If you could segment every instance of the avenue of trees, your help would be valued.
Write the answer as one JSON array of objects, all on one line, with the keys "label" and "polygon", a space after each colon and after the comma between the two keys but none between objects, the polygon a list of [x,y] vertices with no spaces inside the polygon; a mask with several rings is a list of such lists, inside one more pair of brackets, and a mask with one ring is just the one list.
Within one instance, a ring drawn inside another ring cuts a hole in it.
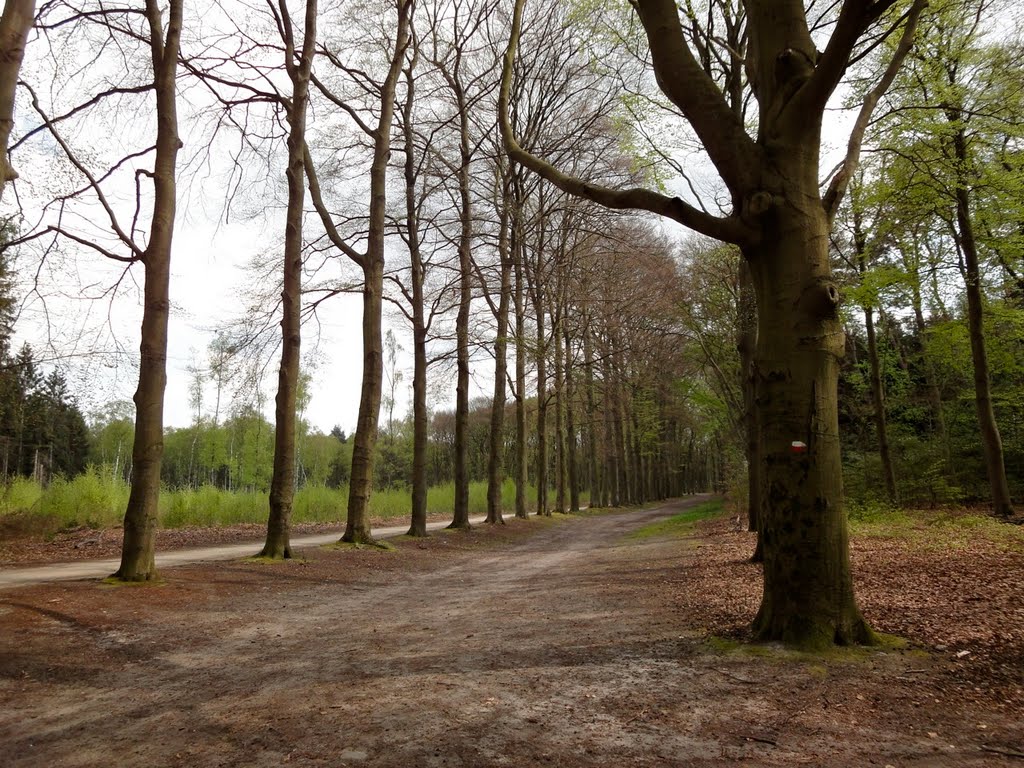
[{"label": "avenue of trees", "polygon": [[[151,581],[159,489],[203,486],[268,492],[267,558],[289,558],[292,498],[303,484],[348,488],[344,542],[371,543],[366,501],[375,488],[408,488],[410,535],[426,535],[426,488],[454,483],[453,528],[469,527],[468,484],[488,483],[488,522],[595,506],[634,504],[700,490],[727,491],[745,501],[766,577],[756,636],[804,646],[873,642],[854,599],[847,552],[847,504],[981,502],[1009,521],[1024,489],[1024,177],[1024,86],[1012,7],[982,0],[850,0],[821,6],[796,0],[598,1],[395,0],[272,1],[263,6],[149,0],[118,6],[61,0],[38,7],[20,75],[0,68],[0,126],[10,134],[0,168],[19,200],[5,239],[21,265],[56,259],[106,261],[134,277],[142,294],[140,359],[134,404],[111,404],[85,428],[58,373],[42,380],[3,346],[4,380],[75,438],[49,433],[54,471],[74,475],[89,460],[131,483],[119,580]],[[171,264],[177,204],[199,177],[222,179],[222,216],[273,206],[281,212],[279,244],[253,261],[245,311],[191,367],[192,425],[167,430],[163,422]],[[302,355],[317,312],[346,292],[362,296],[361,399],[354,433],[314,431],[304,418],[310,386]],[[827,117],[840,99],[854,116],[827,168],[824,151],[837,143]],[[16,418],[4,399],[3,438],[28,445],[45,442]],[[267,421],[262,371],[276,370],[274,422]],[[10,127],[4,89],[17,91],[18,120]],[[505,480],[515,485],[515,509],[501,509]],[[455,407],[431,410],[431,396]]]}]

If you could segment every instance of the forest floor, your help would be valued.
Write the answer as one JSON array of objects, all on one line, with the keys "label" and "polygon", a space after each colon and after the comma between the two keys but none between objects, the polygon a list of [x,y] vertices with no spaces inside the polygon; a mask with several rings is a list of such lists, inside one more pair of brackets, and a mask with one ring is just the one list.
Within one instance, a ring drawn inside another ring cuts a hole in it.
[{"label": "forest floor", "polygon": [[395,551],[311,548],[301,560],[280,564],[243,561],[175,567],[160,586],[110,587],[89,580],[0,590],[0,766],[733,766],[991,766],[1024,764],[1024,552],[979,535],[949,544],[921,536],[855,536],[851,549],[857,591],[864,613],[878,630],[906,637],[905,648],[838,650],[821,656],[745,642],[761,588],[758,567],[747,562],[754,538],[727,515],[685,527],[643,528],[702,501],[690,499],[642,510],[538,519],[396,541]]}]

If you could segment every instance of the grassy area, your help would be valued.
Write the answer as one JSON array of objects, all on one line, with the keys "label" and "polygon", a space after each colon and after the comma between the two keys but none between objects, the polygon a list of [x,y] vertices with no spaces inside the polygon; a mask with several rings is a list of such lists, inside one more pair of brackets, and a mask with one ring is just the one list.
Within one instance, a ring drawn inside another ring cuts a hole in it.
[{"label": "grassy area", "polygon": [[[91,469],[69,481],[58,477],[45,489],[30,479],[17,478],[0,488],[0,532],[45,534],[81,526],[104,528],[120,526],[129,497],[129,485],[99,470]],[[159,498],[161,527],[214,526],[266,522],[269,503],[267,493],[221,490],[210,485],[194,489],[164,490]],[[296,491],[292,522],[342,522],[346,516],[348,487],[334,489],[321,486],[308,486]],[[402,519],[410,514],[411,498],[407,489],[376,490],[370,497],[369,512],[372,517]],[[428,489],[428,513],[451,513],[454,507],[454,483]],[[486,482],[471,483],[469,494],[470,514],[486,514]],[[502,497],[504,510],[513,510],[515,491],[512,480],[505,480]],[[528,487],[528,497],[533,498],[535,490]]]},{"label": "grassy area", "polygon": [[682,537],[690,534],[697,522],[722,514],[724,510],[724,502],[720,499],[706,502],[675,515],[665,520],[644,526],[630,533],[628,537],[632,539],[645,539],[659,537]]},{"label": "grassy area", "polygon": [[1007,549],[1024,551],[1024,526],[1006,524],[990,516],[964,509],[908,510],[877,502],[866,504],[850,504],[848,511],[851,532],[854,536],[908,539],[927,548],[948,549],[962,549],[974,540],[985,539]]}]

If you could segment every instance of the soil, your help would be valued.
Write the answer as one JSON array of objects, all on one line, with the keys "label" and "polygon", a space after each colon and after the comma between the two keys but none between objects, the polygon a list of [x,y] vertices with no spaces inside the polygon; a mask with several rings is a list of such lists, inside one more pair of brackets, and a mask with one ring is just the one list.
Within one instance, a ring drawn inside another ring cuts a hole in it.
[{"label": "soil", "polygon": [[760,587],[757,567],[747,562],[754,536],[727,517],[705,522],[687,537],[631,538],[628,533],[700,500],[690,499],[639,511],[519,521],[398,541],[396,550],[306,549],[303,560],[279,564],[239,561],[169,568],[162,586],[112,587],[81,581],[0,591],[0,766],[795,766],[1019,766],[1024,752],[1024,616],[1020,601],[1024,555],[987,544],[924,551],[910,541],[855,539],[852,554],[860,604],[876,628],[908,638],[906,649],[842,650],[816,657],[746,642]]}]

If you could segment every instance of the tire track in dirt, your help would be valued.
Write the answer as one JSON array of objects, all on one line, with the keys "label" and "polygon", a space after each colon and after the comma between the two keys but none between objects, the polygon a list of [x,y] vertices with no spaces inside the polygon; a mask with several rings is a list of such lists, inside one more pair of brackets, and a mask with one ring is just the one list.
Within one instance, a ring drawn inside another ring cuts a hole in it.
[{"label": "tire track in dirt", "polygon": [[[436,571],[401,575],[385,574],[345,589],[312,583],[244,590],[233,600],[186,613],[187,627],[160,616],[146,624],[107,630],[95,643],[98,649],[122,658],[124,666],[58,688],[32,702],[19,702],[0,719],[0,744],[7,743],[0,765],[38,765],[48,754],[62,765],[103,765],[121,761],[171,765],[279,765],[285,758],[319,764],[450,765],[461,751],[476,765],[486,752],[497,765],[505,747],[467,746],[459,724],[533,726],[548,714],[527,702],[539,692],[546,669],[576,662],[586,648],[582,625],[607,616],[607,609],[582,602],[569,606],[563,598],[587,558],[602,550],[619,546],[625,532],[676,512],[680,503],[651,509],[560,521],[522,545],[460,559]],[[70,634],[84,641],[81,628],[56,622],[52,632],[66,642]],[[572,636],[557,635],[557,647],[550,647],[548,636],[554,623],[574,627]],[[33,724],[20,733],[12,718]]]},{"label": "tire track in dirt", "polygon": [[[923,661],[882,654],[865,663],[823,666],[820,662],[715,652],[707,648],[704,631],[673,610],[672,590],[682,589],[697,541],[628,539],[627,532],[705,500],[693,498],[652,509],[531,523],[530,538],[496,549],[445,551],[437,539],[419,561],[415,545],[403,554],[331,553],[289,566],[193,566],[178,571],[163,610],[146,609],[161,591],[117,590],[105,595],[85,585],[29,589],[38,605],[35,627],[6,645],[14,660],[0,666],[0,766],[403,766],[654,766],[811,765],[986,766],[991,756],[955,752],[926,733],[906,733],[907,713],[896,718],[860,699],[865,684],[897,701],[926,699],[932,683],[917,672]],[[928,725],[950,741],[979,714],[935,708]],[[58,602],[88,596],[99,612],[88,623]],[[455,533],[450,542],[473,542]]]}]

